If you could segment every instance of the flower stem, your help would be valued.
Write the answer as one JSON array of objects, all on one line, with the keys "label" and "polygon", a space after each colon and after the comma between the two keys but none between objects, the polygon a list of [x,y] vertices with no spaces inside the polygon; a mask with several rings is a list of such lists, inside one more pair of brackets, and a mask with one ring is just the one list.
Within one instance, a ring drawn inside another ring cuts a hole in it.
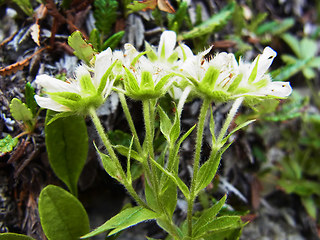
[{"label": "flower stem", "polygon": [[237,111],[241,105],[242,102],[244,98],[242,96],[241,98],[237,98],[234,102],[228,114],[224,124],[221,130],[220,131],[217,141],[217,144],[220,144],[226,134],[227,131]]},{"label": "flower stem", "polygon": [[127,102],[123,93],[122,92],[118,92],[118,96],[119,96],[122,107],[127,120],[131,131],[133,135],[134,139],[135,146],[136,146],[139,153],[142,153],[142,149],[139,140],[134,124],[128,107]]},{"label": "flower stem", "polygon": [[191,182],[190,192],[188,200],[187,223],[188,221],[188,233],[189,237],[192,237],[192,219],[193,207],[194,201],[196,197],[195,195],[196,185],[198,175],[200,159],[200,156],[202,144],[204,125],[206,117],[207,111],[210,105],[210,100],[208,99],[204,99],[200,112],[199,117],[197,129],[196,146],[194,157],[193,166],[193,174]]},{"label": "flower stem", "polygon": [[119,181],[123,184],[129,193],[138,204],[148,209],[150,209],[147,205],[138,195],[132,186],[128,181],[125,173],[123,170],[118,158],[115,153],[110,142],[98,117],[94,108],[90,108],[89,110],[89,114],[103,143],[107,150],[109,154],[112,161],[114,161],[121,178]]}]

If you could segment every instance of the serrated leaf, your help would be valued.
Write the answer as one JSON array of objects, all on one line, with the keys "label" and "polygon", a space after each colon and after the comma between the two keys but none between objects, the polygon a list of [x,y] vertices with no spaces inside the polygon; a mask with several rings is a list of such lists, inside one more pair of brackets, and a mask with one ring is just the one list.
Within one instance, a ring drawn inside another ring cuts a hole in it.
[{"label": "serrated leaf", "polygon": [[34,116],[35,116],[38,108],[37,102],[35,100],[34,95],[35,97],[35,93],[34,89],[28,81],[25,86],[25,98],[27,107],[30,109],[33,115]]},{"label": "serrated leaf", "polygon": [[112,25],[116,22],[117,18],[118,1],[114,0],[95,0],[94,3],[94,10],[93,14],[96,21],[95,24],[98,30],[105,35],[110,34]]},{"label": "serrated leaf", "polygon": [[91,46],[84,40],[80,31],[74,31],[68,38],[68,43],[74,50],[74,55],[78,57],[78,58],[82,60],[88,65],[90,65],[90,62],[95,55],[95,53]]},{"label": "serrated leaf", "polygon": [[[77,195],[77,184],[78,180],[86,161],[88,152],[88,137],[86,124],[82,116],[68,116],[70,117],[60,118],[56,120],[49,125],[46,124],[45,129],[45,138],[48,155],[50,164],[57,177],[61,179],[68,187],[71,192],[75,195]],[[47,111],[46,123],[49,120],[50,111]]]},{"label": "serrated leaf", "polygon": [[33,119],[33,115],[31,111],[26,105],[27,104],[22,103],[21,100],[17,99],[18,98],[14,98],[11,100],[10,107],[10,111],[15,120],[25,122],[34,120]]},{"label": "serrated leaf", "polygon": [[142,222],[149,220],[155,219],[158,215],[156,213],[152,211],[139,206],[138,207],[128,208],[120,212],[120,213],[113,217],[102,225],[91,232],[82,237],[83,238],[89,238],[109,230],[113,229],[108,235],[112,235],[122,230]]},{"label": "serrated leaf", "polygon": [[12,138],[11,135],[7,135],[5,138],[1,139],[0,140],[0,155],[4,154],[5,153],[11,152],[15,146],[16,146],[18,142],[18,138]]},{"label": "serrated leaf", "polygon": [[215,32],[218,28],[222,28],[227,22],[230,18],[235,8],[235,2],[231,3],[225,7],[218,13],[212,16],[211,18],[197,26],[192,29],[191,31],[183,33],[179,36],[178,35],[178,40],[182,40],[187,39],[199,37],[207,34],[211,34]]},{"label": "serrated leaf", "polygon": [[89,232],[90,230],[89,220],[86,212],[84,208],[78,199],[74,196],[68,192],[61,188],[53,185],[49,185],[41,191],[39,198],[39,212],[41,225],[48,240],[74,240],[79,239],[79,237]]},{"label": "serrated leaf", "polygon": [[226,197],[226,195],[222,198],[210,208],[203,211],[203,212],[200,216],[196,221],[193,226],[194,235],[196,236],[200,234],[199,229],[203,228],[213,220],[219,212],[223,206],[226,200],[227,195]]},{"label": "serrated leaf", "polygon": [[103,43],[102,50],[104,50],[108,48],[109,47],[113,50],[118,46],[122,39],[125,33],[125,31],[120,31],[114,34],[110,37]]},{"label": "serrated leaf", "polygon": [[34,238],[24,235],[15,233],[1,233],[0,236],[0,240],[34,240]]}]

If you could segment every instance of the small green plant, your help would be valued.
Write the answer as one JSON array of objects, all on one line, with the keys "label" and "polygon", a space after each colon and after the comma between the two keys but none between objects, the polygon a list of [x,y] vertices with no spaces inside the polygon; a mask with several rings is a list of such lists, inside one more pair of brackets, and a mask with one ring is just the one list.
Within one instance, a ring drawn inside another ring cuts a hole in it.
[{"label": "small green plant", "polygon": [[[39,203],[40,219],[48,239],[74,239],[78,237],[87,238],[106,232],[108,237],[143,221],[154,220],[167,233],[169,239],[238,239],[244,225],[239,215],[218,215],[227,200],[225,196],[200,213],[194,214],[194,204],[198,196],[214,177],[217,171],[222,155],[232,143],[228,141],[232,134],[255,120],[249,120],[241,123],[229,132],[229,127],[243,101],[252,106],[265,100],[283,98],[287,97],[292,92],[289,83],[272,81],[266,72],[276,55],[275,51],[268,47],[251,63],[237,62],[233,54],[221,53],[210,59],[205,57],[211,49],[206,50],[195,56],[189,47],[183,44],[175,48],[177,35],[172,31],[166,31],[162,34],[158,49],[146,44],[146,52],[139,52],[130,44],[125,44],[125,51],[112,52],[110,48],[98,54],[87,44],[77,32],[70,36],[69,42],[78,57],[85,61],[88,66],[81,65],[77,68],[75,78],[65,82],[46,75],[39,75],[35,82],[43,87],[46,95],[36,95],[35,99],[40,106],[57,112],[48,111],[46,122],[46,142],[51,166],[59,178],[66,184],[73,195],[53,185],[42,190]],[[124,186],[136,203],[136,207],[128,207],[99,227],[89,233],[87,218],[82,206],[74,196],[77,195],[77,182],[87,154],[87,136],[83,116],[89,116],[93,122],[107,152],[103,153],[97,145],[97,152],[107,173]],[[109,139],[113,134],[106,134],[99,118],[95,110],[107,99],[112,89],[117,92],[131,131],[132,137],[119,137],[127,141],[113,140],[114,146]],[[195,128],[196,138],[191,182],[188,186],[179,176],[180,146]],[[199,116],[198,123],[185,132],[181,132],[181,114],[188,96],[196,96],[203,100]],[[143,140],[139,138],[127,104],[127,97],[142,103],[145,132]],[[234,101],[220,132],[216,132],[214,119],[211,108],[211,103]],[[203,134],[207,114],[211,114],[209,126],[212,137],[212,147],[210,155],[204,163],[200,163]],[[187,217],[181,225],[176,224],[173,217],[176,207],[178,190],[182,193],[188,205]],[[160,99],[168,93],[174,93],[174,98],[179,100],[176,104],[176,110],[172,119],[160,104]],[[144,195],[140,196],[132,186],[135,178],[134,165],[141,169],[145,177]],[[156,123],[159,117],[159,129],[164,141],[161,154],[156,149],[155,133],[157,129]],[[128,160],[124,168],[118,157],[119,153]],[[60,211],[69,212],[70,218],[61,218]],[[82,222],[73,221],[71,217],[81,215]]]}]

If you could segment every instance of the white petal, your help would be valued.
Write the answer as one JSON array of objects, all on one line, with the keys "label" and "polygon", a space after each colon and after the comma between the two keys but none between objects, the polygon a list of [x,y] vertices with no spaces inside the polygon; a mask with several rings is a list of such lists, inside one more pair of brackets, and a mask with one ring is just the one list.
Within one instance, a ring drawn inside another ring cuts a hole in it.
[{"label": "white petal", "polygon": [[258,66],[256,80],[259,81],[259,80],[263,74],[265,74],[272,63],[277,54],[272,48],[268,47],[266,47],[263,52],[260,56],[258,60]]},{"label": "white petal", "polygon": [[38,105],[42,108],[44,108],[59,112],[71,111],[70,110],[69,108],[54,101],[50,98],[45,97],[41,97],[37,95],[35,95],[35,99]]},{"label": "white petal", "polygon": [[96,56],[96,58],[94,70],[94,74],[95,74],[93,82],[95,87],[98,88],[102,77],[110,66],[111,66],[112,62],[112,52],[110,48],[106,49],[108,50],[105,50]]},{"label": "white petal", "polygon": [[178,57],[184,61],[188,58],[194,56],[193,52],[192,51],[187,45],[183,44],[179,44],[179,46],[174,50],[178,53]]},{"label": "white petal", "polygon": [[158,51],[158,55],[161,59],[161,55],[164,47],[165,56],[163,56],[166,60],[173,52],[174,48],[176,44],[176,33],[173,31],[164,31],[161,36],[160,39]]},{"label": "white petal", "polygon": [[272,82],[265,88],[258,92],[264,93],[264,94],[273,96],[278,97],[287,97],[292,93],[292,89],[289,82]]},{"label": "white petal", "polygon": [[88,71],[87,67],[86,67],[83,65],[79,65],[75,70],[75,74],[77,79],[81,79],[83,76],[88,75],[90,76],[90,72]]},{"label": "white petal", "polygon": [[79,93],[78,89],[72,84],[67,83],[52,77],[44,74],[42,75],[38,75],[36,78],[35,83],[40,85],[41,86],[46,89],[47,92],[70,92]]}]

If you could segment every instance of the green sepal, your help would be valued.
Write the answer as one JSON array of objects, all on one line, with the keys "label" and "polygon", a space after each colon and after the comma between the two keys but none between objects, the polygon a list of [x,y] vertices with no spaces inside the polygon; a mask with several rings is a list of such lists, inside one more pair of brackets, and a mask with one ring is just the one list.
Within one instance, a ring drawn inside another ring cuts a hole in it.
[{"label": "green sepal", "polygon": [[220,90],[216,90],[218,91],[214,91],[209,95],[212,100],[212,101],[221,102],[225,102],[231,99],[231,97],[232,97],[230,93]]},{"label": "green sepal", "polygon": [[201,233],[199,230],[203,229],[208,224],[214,219],[221,209],[225,203],[227,197],[225,194],[221,199],[210,208],[203,211],[200,216],[193,225],[193,232],[194,236],[200,235]]},{"label": "green sepal", "polygon": [[210,66],[206,72],[205,76],[203,78],[200,83],[200,86],[201,90],[207,92],[207,91],[212,92],[215,88],[215,84],[217,79],[218,79],[220,72],[218,69],[213,66]]},{"label": "green sepal", "polygon": [[117,165],[109,156],[99,151],[99,150],[95,143],[94,144],[95,148],[99,155],[103,166],[106,172],[113,178],[121,182],[120,174],[118,170]]},{"label": "green sepal", "polygon": [[91,94],[96,94],[96,89],[93,83],[89,72],[87,73],[89,74],[82,75],[79,80],[81,88],[81,92],[84,92],[82,93],[93,95]]},{"label": "green sepal", "polygon": [[12,138],[11,135],[8,134],[5,138],[1,139],[0,140],[0,157],[3,154],[7,153],[12,151],[14,147],[18,144],[18,138]]},{"label": "green sepal", "polygon": [[118,153],[126,157],[130,156],[129,155],[129,151],[130,153],[131,158],[132,158],[138,161],[139,162],[143,162],[143,160],[141,156],[135,151],[129,148],[122,145],[116,145],[115,147],[114,145],[115,151],[116,149]]},{"label": "green sepal", "polygon": [[107,70],[101,78],[99,86],[97,92],[98,95],[101,95],[105,88],[109,77],[112,72],[112,71],[114,67],[118,62],[116,60]]},{"label": "green sepal", "polygon": [[146,54],[146,51],[144,52],[139,53],[136,57],[135,56],[131,63],[131,66],[133,66],[138,62],[139,58]]},{"label": "green sepal", "polygon": [[139,91],[140,89],[137,81],[133,74],[126,68],[124,68],[126,72],[126,77],[124,81],[125,86],[126,90],[130,93],[135,93]]},{"label": "green sepal", "polygon": [[146,56],[147,54],[148,59],[152,62],[156,61],[158,58],[157,54],[155,52],[148,42],[145,42]]},{"label": "green sepal", "polygon": [[118,46],[123,37],[125,33],[125,31],[120,31],[114,34],[105,41],[102,46],[102,51],[108,48],[109,47],[113,50]]},{"label": "green sepal", "polygon": [[158,217],[158,215],[154,212],[140,206],[136,206],[138,207],[129,208],[125,209],[109,220],[102,225],[91,232],[81,237],[82,239],[92,237],[109,230],[114,229],[107,235],[109,236],[114,234],[124,229],[128,228],[141,222],[154,219]]},{"label": "green sepal", "polygon": [[171,64],[173,64],[178,58],[178,52],[174,51],[167,59],[167,62]]},{"label": "green sepal", "polygon": [[154,84],[153,80],[152,75],[149,71],[143,71],[141,76],[140,91],[144,92],[145,90],[146,92],[153,91],[154,89]]},{"label": "green sepal", "polygon": [[258,55],[256,59],[256,62],[254,67],[248,79],[248,83],[251,84],[253,83],[257,75],[258,66],[259,60],[261,55]]},{"label": "green sepal", "polygon": [[[153,90],[157,93],[158,92],[164,92],[166,89],[163,89],[166,84],[167,84],[169,79],[176,74],[172,73],[169,73],[171,74],[168,74],[162,77],[158,82],[155,87],[155,90]],[[168,84],[167,88],[170,86]]]},{"label": "green sepal", "polygon": [[267,86],[269,82],[270,81],[266,78],[260,80],[259,81],[252,84],[257,90]]},{"label": "green sepal", "polygon": [[237,89],[241,81],[242,81],[243,75],[241,72],[240,75],[239,73],[230,85],[227,91],[232,93],[233,92]]}]

